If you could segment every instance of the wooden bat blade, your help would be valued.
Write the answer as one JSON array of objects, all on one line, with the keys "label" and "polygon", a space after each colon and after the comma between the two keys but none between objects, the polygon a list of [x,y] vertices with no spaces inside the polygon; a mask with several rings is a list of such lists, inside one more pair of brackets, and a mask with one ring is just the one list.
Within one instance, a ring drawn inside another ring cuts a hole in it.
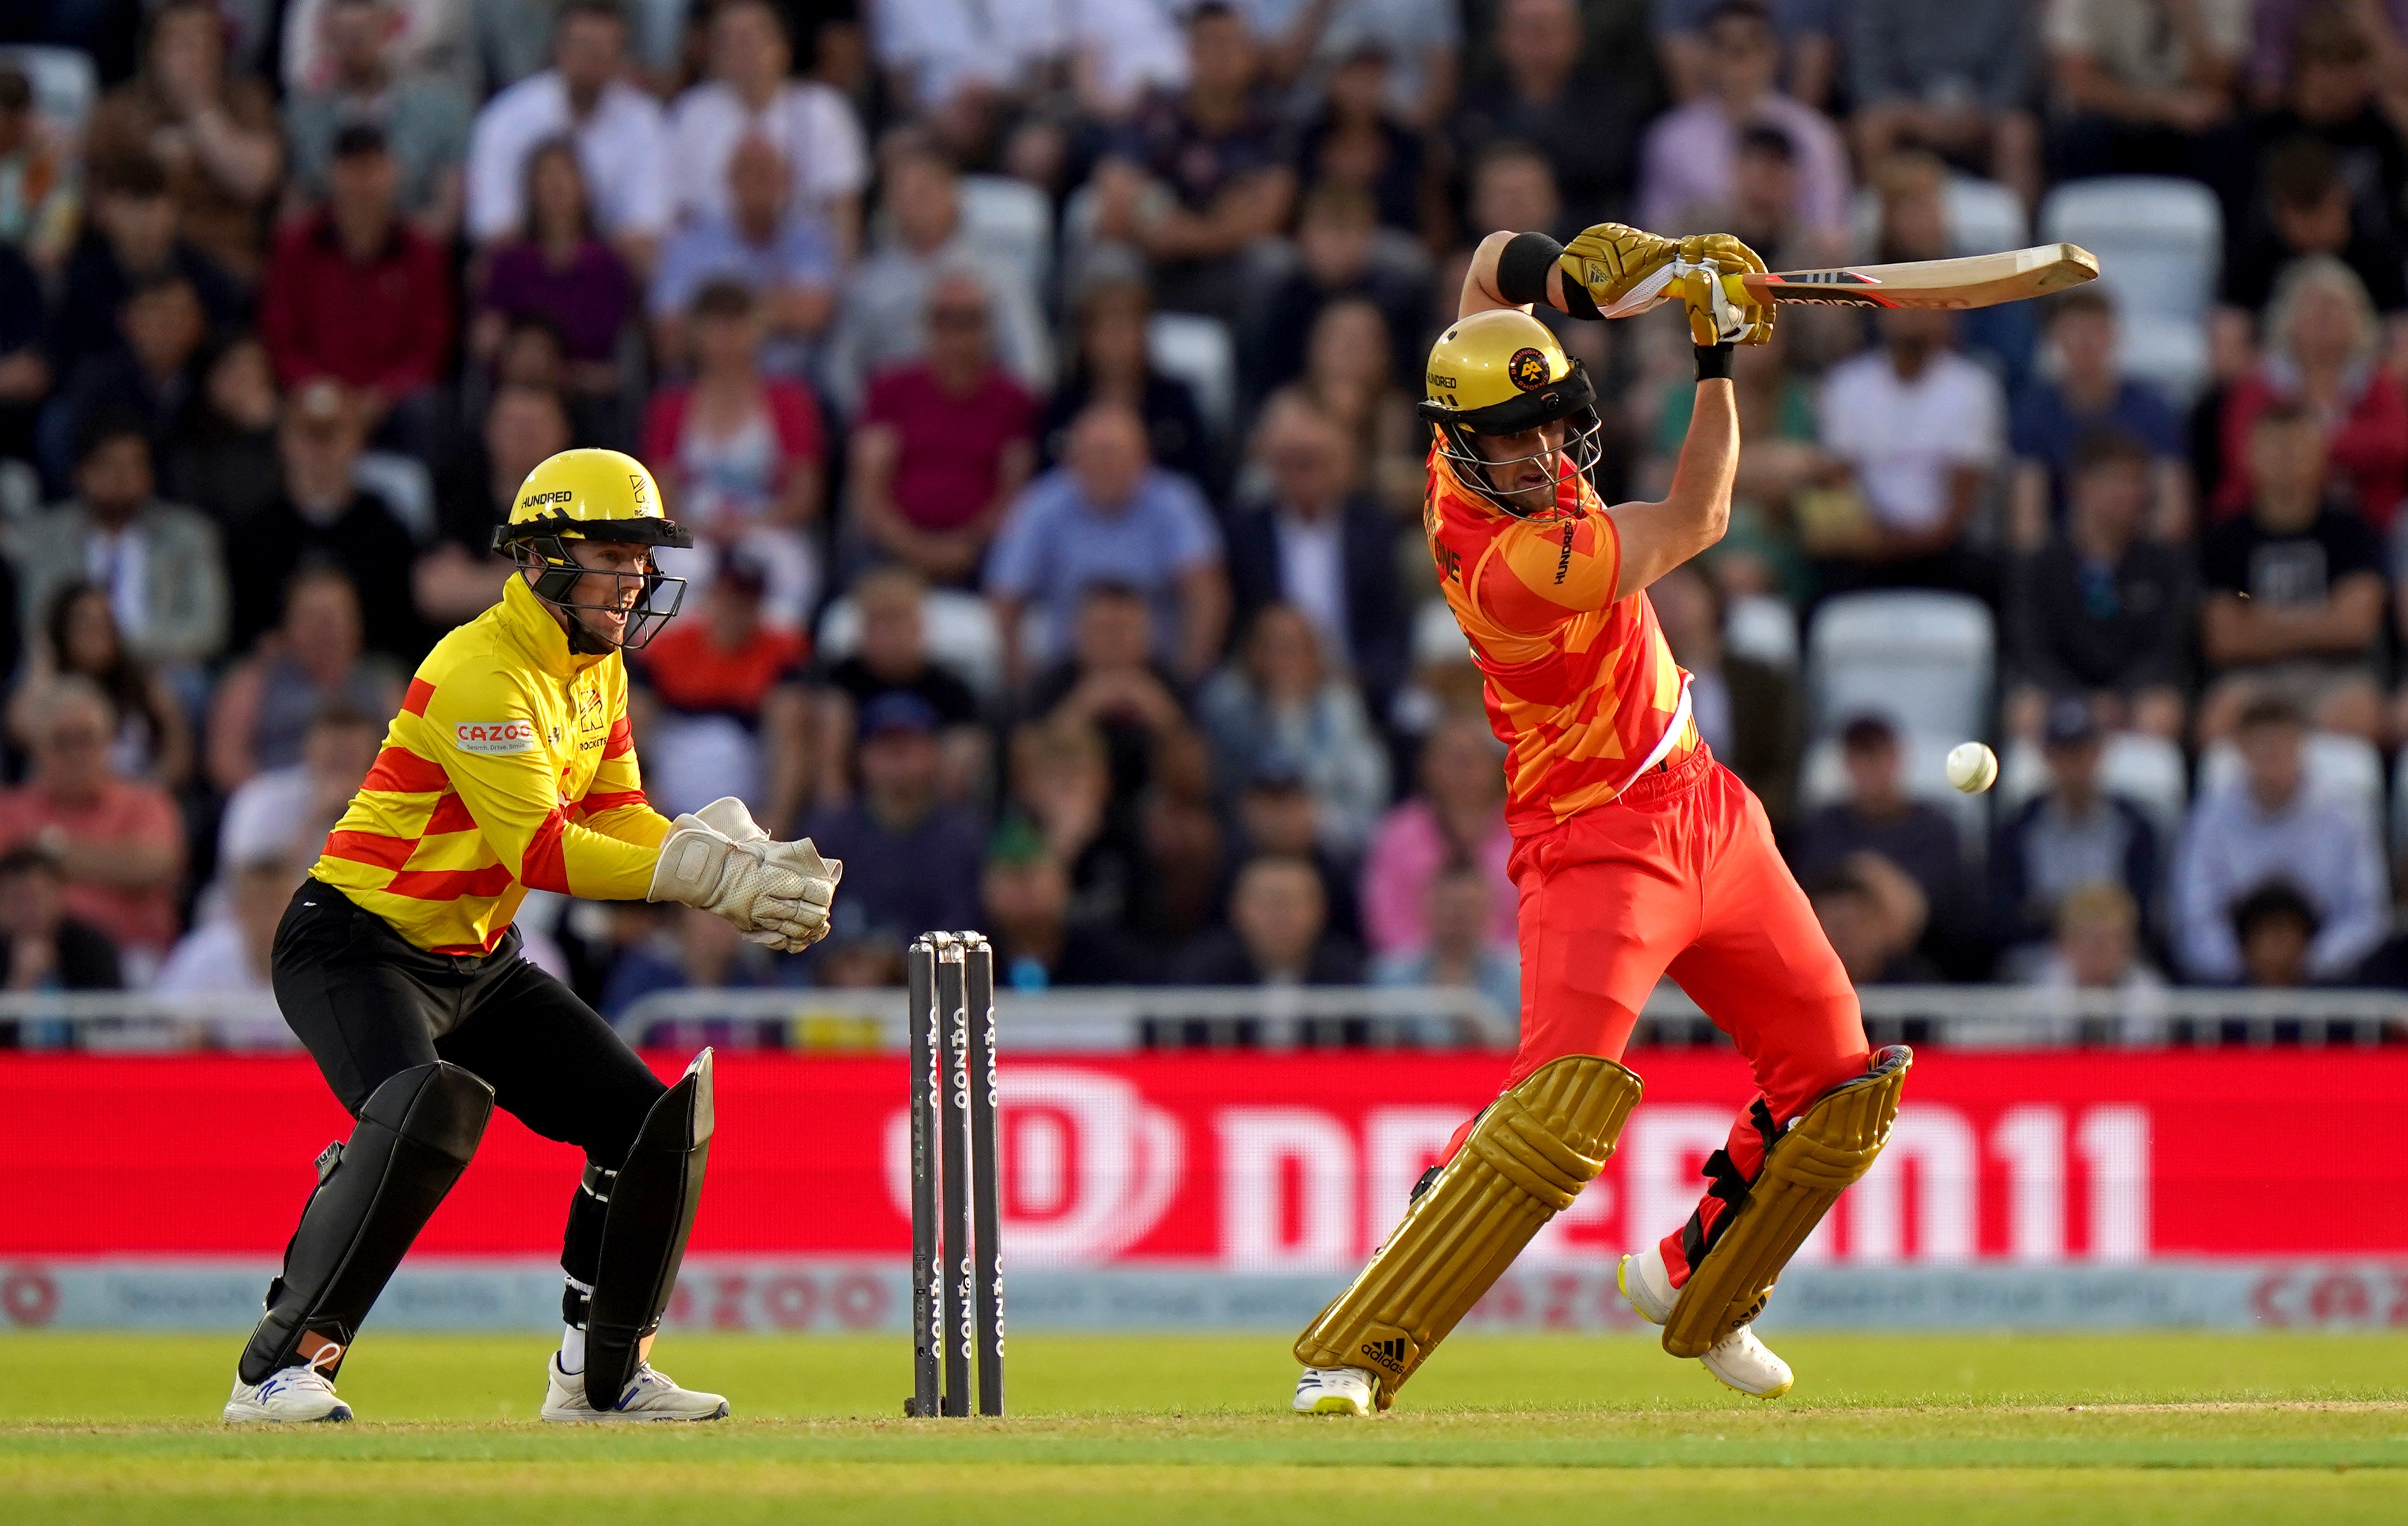
[{"label": "wooden bat blade", "polygon": [[1750,291],[1776,303],[1816,303],[1875,308],[1961,310],[1985,307],[2039,296],[2093,280],[2100,274],[2096,257],[2077,245],[2062,242],[2009,252],[1941,260],[1747,275],[1742,279]]}]

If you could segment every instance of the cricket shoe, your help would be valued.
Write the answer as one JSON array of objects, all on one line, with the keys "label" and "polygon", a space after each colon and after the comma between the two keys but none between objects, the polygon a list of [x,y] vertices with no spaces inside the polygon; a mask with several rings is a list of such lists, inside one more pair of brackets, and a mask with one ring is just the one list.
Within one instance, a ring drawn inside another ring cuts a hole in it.
[{"label": "cricket shoe", "polygon": [[338,1398],[326,1370],[338,1360],[344,1348],[331,1343],[322,1346],[309,1363],[277,1370],[257,1384],[244,1383],[238,1375],[222,1415],[224,1423],[296,1423],[350,1421],[352,1418],[351,1406]]},{"label": "cricket shoe", "polygon": [[728,1418],[729,1403],[723,1395],[682,1389],[667,1376],[640,1361],[613,1409],[595,1410],[588,1401],[582,1375],[567,1374],[561,1368],[557,1351],[549,1359],[547,1395],[540,1412],[542,1420],[559,1422],[699,1421]]},{"label": "cricket shoe", "polygon": [[[1755,1334],[1751,1326],[1742,1326],[1719,1340],[1699,1360],[1712,1375],[1734,1390],[1758,1398],[1777,1398],[1788,1391],[1795,1380],[1791,1369]],[[1672,1288],[1659,1245],[1652,1245],[1644,1250],[1624,1256],[1617,1266],[1616,1285],[1633,1310],[1651,1324],[1662,1325],[1670,1319],[1679,1296]]]},{"label": "cricket shoe", "polygon": [[1305,1369],[1300,1376],[1291,1406],[1296,1413],[1306,1414],[1369,1416],[1377,1406],[1373,1375],[1363,1369],[1348,1366]]}]

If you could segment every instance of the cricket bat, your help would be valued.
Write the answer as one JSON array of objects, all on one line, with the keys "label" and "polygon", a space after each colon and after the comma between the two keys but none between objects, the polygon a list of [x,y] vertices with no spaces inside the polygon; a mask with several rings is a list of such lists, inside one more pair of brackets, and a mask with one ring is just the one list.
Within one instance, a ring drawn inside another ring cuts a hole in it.
[{"label": "cricket bat", "polygon": [[1745,275],[1742,282],[1758,297],[1777,303],[1816,303],[1874,308],[1957,310],[1981,308],[2040,296],[2091,281],[2100,274],[2096,257],[2077,245],[2061,242],[1997,253],[1929,261]]}]

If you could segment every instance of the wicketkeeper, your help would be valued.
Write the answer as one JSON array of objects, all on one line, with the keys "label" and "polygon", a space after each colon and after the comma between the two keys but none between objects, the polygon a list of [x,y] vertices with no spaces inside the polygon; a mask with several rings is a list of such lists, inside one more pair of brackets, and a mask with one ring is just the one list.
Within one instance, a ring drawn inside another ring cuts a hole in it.
[{"label": "wicketkeeper", "polygon": [[[1359,1414],[1393,1404],[1397,1391],[1542,1226],[1603,1169],[1641,1086],[1618,1061],[1651,989],[1668,972],[1731,1038],[1751,1066],[1759,1094],[1705,1165],[1706,1192],[1684,1225],[1619,1262],[1618,1286],[1674,1356],[1695,1357],[1729,1387],[1768,1399],[1788,1390],[1793,1375],[1750,1329],[1784,1262],[1885,1143],[1910,1056],[1901,1046],[1870,1054],[1852,985],[1782,859],[1758,800],[1708,752],[1691,717],[1688,676],[1674,664],[1644,589],[1725,533],[1739,447],[1731,349],[1770,338],[1772,311],[1753,302],[1740,276],[1765,268],[1752,250],[1726,235],[1670,240],[1609,223],[1561,245],[1542,234],[1492,234],[1477,251],[1454,324],[1430,352],[1422,415],[1435,428],[1424,525],[1444,592],[1484,674],[1492,726],[1504,746],[1522,962],[1521,1044],[1501,1096],[1461,1130],[1368,1266],[1297,1339],[1297,1411]],[[1672,299],[1684,303],[1696,348],[1696,410],[1666,499],[1605,507],[1589,480],[1601,435],[1591,382],[1529,310],[1538,301],[1582,319],[1625,316]]]},{"label": "wicketkeeper", "polygon": [[529,888],[595,898],[679,901],[724,915],[754,942],[796,951],[823,937],[840,867],[803,842],[770,842],[734,799],[668,821],[646,803],[628,726],[624,650],[642,646],[678,609],[683,583],[657,572],[654,547],[691,545],[641,462],[611,450],[572,450],[545,460],[527,479],[494,544],[517,563],[500,603],[441,640],[416,672],[372,769],[283,917],[272,949],[272,984],[283,1015],[356,1123],[350,1139],[328,1147],[223,1411],[226,1421],[348,1420],[332,1381],[381,1288],[471,1158],[497,1102],[542,1136],[580,1146],[588,1162],[569,1204],[563,1248],[565,1331],[540,1412],[546,1420],[712,1419],[729,1414],[724,1397],[681,1389],[646,1360],[693,1224],[713,1125],[710,1053],[666,1087],[595,1012],[523,957],[512,917]]}]

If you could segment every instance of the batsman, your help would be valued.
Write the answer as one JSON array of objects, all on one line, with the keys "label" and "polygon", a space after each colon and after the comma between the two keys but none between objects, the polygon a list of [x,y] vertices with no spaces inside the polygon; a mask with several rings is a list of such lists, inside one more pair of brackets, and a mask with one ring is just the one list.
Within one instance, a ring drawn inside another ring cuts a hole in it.
[{"label": "batsman", "polygon": [[594,1010],[523,957],[512,916],[533,888],[591,898],[677,901],[720,914],[757,943],[795,951],[823,937],[840,867],[803,842],[771,842],[733,799],[669,821],[646,803],[629,728],[624,651],[643,645],[677,610],[684,586],[656,570],[655,547],[691,545],[640,462],[612,450],[569,450],[542,462],[526,480],[494,543],[516,564],[497,605],[442,638],[414,675],[373,767],[283,915],[270,955],[273,988],[283,1015],[355,1122],[349,1138],[328,1146],[223,1410],[227,1422],[348,1420],[333,1383],[342,1361],[403,1255],[469,1162],[495,1105],[586,1156],[563,1234],[564,1341],[549,1363],[545,1420],[710,1420],[730,1413],[724,1397],[680,1388],[647,1360],[694,1219],[714,1123],[710,1052],[666,1087]]},{"label": "batsman", "polygon": [[[1668,973],[1730,1038],[1751,1067],[1757,1094],[1704,1167],[1705,1193],[1684,1225],[1620,1260],[1616,1281],[1638,1314],[1664,1329],[1663,1345],[1740,1391],[1770,1399],[1791,1388],[1792,1371],[1751,1330],[1786,1260],[1885,1143],[1911,1056],[1902,1046],[1870,1054],[1851,982],[1776,849],[1762,805],[1706,748],[1691,717],[1688,676],[1673,661],[1645,591],[1655,580],[1717,542],[1727,525],[1740,443],[1731,367],[1733,346],[1769,339],[1773,315],[1740,281],[1764,264],[1740,240],[1717,234],[1673,241],[1609,223],[1561,245],[1541,233],[1491,234],[1467,273],[1457,319],[1432,347],[1421,415],[1434,427],[1423,525],[1445,595],[1484,675],[1488,718],[1504,746],[1522,970],[1520,1046],[1500,1096],[1459,1131],[1368,1266],[1297,1339],[1297,1412],[1349,1414],[1383,1409],[1541,1227],[1601,1171],[1642,1087],[1620,1058],[1650,990]],[[1618,318],[1672,300],[1685,305],[1698,374],[1693,419],[1664,501],[1603,505],[1590,479],[1602,435],[1591,380],[1530,310],[1538,301],[1578,318]]]}]

